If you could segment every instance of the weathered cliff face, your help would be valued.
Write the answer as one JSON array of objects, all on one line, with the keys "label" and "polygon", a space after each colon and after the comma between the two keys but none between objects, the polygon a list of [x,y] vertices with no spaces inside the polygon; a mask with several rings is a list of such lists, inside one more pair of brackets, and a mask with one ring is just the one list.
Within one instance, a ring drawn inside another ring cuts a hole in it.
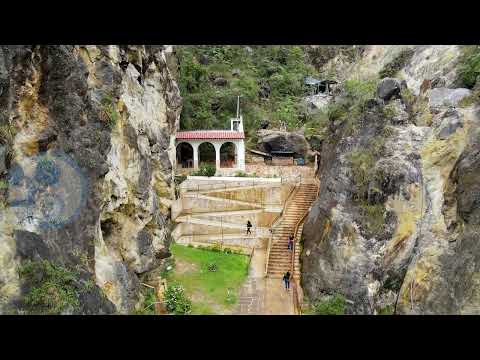
[{"label": "weathered cliff face", "polygon": [[[335,121],[330,124],[330,135],[323,144],[319,175],[321,183],[319,196],[306,220],[303,233],[304,245],[302,256],[302,287],[310,300],[321,299],[324,294],[341,293],[348,299],[348,312],[363,314],[393,311],[398,314],[433,314],[480,313],[478,209],[479,193],[479,153],[480,107],[476,105],[464,105],[459,101],[470,93],[465,89],[454,90],[456,78],[456,48],[427,46],[414,48],[414,54],[396,76],[405,81],[401,86],[403,90],[393,97],[369,101],[363,114],[348,121]],[[343,65],[356,71],[349,74],[354,78],[369,77],[384,65],[373,68],[368,64],[372,49],[358,63]],[[431,90],[432,77],[443,76],[443,83]],[[375,47],[378,54],[388,53],[388,47]],[[353,132],[350,127],[352,123],[356,125]]]},{"label": "weathered cliff face", "polygon": [[169,207],[173,197],[172,164],[174,157],[174,133],[178,127],[181,101],[175,79],[176,63],[172,48],[163,46],[1,46],[0,51],[0,148],[6,153],[2,175],[0,232],[0,312],[29,311],[24,296],[30,290],[18,270],[28,261],[46,260],[62,266],[75,274],[74,285],[78,306],[65,307],[64,313],[131,313],[139,300],[140,276],[156,268],[169,253]]},{"label": "weathered cliff face", "polygon": [[347,57],[341,52],[337,55],[332,57],[327,63],[322,66],[323,73],[328,77],[333,77],[341,81],[352,78],[361,79],[367,79],[378,75],[381,70],[388,64],[398,59],[400,54],[411,51],[411,55],[406,58],[403,66],[400,61],[397,76],[405,80],[409,88],[415,95],[419,94],[423,80],[434,81],[434,85],[440,81],[440,86],[451,87],[457,83],[457,66],[460,55],[459,46],[455,45],[369,45],[367,46],[357,46],[351,52],[355,55]]}]

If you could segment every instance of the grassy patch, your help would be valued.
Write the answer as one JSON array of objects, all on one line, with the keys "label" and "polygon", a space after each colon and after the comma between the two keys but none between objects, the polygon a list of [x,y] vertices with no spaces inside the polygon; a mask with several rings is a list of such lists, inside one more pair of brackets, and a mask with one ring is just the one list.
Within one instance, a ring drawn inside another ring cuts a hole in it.
[{"label": "grassy patch", "polygon": [[138,309],[134,311],[135,316],[136,315],[155,315],[155,304],[157,301],[156,295],[155,294],[155,290],[151,288],[144,288],[142,291],[143,300]]},{"label": "grassy patch", "polygon": [[365,220],[365,226],[368,232],[375,234],[377,234],[381,232],[384,226],[385,222],[384,218],[385,210],[385,206],[382,204],[373,204],[375,205],[367,204],[360,204],[361,213]]},{"label": "grassy patch", "polygon": [[3,190],[8,188],[8,183],[7,181],[2,179],[1,181],[0,179],[0,190]]},{"label": "grassy patch", "polygon": [[106,122],[111,129],[113,129],[116,125],[120,117],[120,116],[117,110],[115,102],[112,96],[110,95],[106,95],[102,100],[101,102],[102,106],[102,117]]},{"label": "grassy patch", "polygon": [[13,146],[15,137],[17,133],[17,131],[15,127],[7,123],[5,124],[1,124],[0,127],[0,145],[4,145],[6,148],[6,154],[5,158],[7,166],[12,160],[14,155],[13,152]]},{"label": "grassy patch", "polygon": [[395,310],[395,307],[393,305],[389,305],[382,308],[380,308],[377,313],[379,315],[393,315]]},{"label": "grassy patch", "polygon": [[355,186],[355,190],[354,194],[355,200],[361,200],[367,197],[369,183],[372,179],[375,162],[375,156],[373,152],[368,149],[361,149],[363,150],[354,151],[348,154],[347,158],[351,166],[352,176]]},{"label": "grassy patch", "polygon": [[344,315],[346,311],[346,301],[344,297],[340,294],[336,294],[326,300],[316,302],[313,306],[313,313],[316,315]]},{"label": "grassy patch", "polygon": [[61,266],[53,264],[45,260],[36,262],[28,262],[19,268],[19,275],[25,282],[29,290],[24,296],[23,301],[26,306],[28,313],[37,314],[59,314],[64,310],[77,308],[79,305],[77,290],[78,290],[77,274]]},{"label": "grassy patch", "polygon": [[380,77],[383,78],[389,77],[393,77],[410,61],[414,54],[414,51],[411,49],[405,49],[400,52],[393,60],[385,65],[379,73]]},{"label": "grassy patch", "polygon": [[474,90],[471,95],[468,96],[464,98],[459,102],[458,106],[462,108],[468,107],[476,103],[479,103],[480,101],[480,87],[478,90]]},{"label": "grassy patch", "polygon": [[[192,313],[195,314],[208,312],[209,313],[213,312],[212,308],[228,310],[236,303],[236,295],[239,288],[246,278],[248,270],[248,256],[237,254],[193,248],[176,244],[172,244],[171,251],[177,262],[181,262],[191,264],[193,269],[183,272],[178,271],[178,265],[175,270],[168,273],[167,277],[168,281],[182,285],[185,290],[186,296],[192,299]],[[212,264],[215,264],[215,271],[212,271]]]},{"label": "grassy patch", "polygon": [[471,45],[469,46],[464,46],[462,49],[462,55],[460,59],[459,68],[458,72],[459,78],[464,86],[468,88],[473,88],[476,82],[477,77],[480,75],[480,45]]}]

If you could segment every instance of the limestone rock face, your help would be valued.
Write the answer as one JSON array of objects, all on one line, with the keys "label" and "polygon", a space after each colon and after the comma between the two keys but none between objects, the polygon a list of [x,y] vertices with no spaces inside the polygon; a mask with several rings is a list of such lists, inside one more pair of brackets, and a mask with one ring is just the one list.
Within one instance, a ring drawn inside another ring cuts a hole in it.
[{"label": "limestone rock face", "polygon": [[308,96],[304,98],[308,110],[313,113],[314,111],[325,109],[327,105],[331,102],[332,97],[328,95],[324,94],[318,94],[316,95]]},{"label": "limestone rock face", "polygon": [[[365,109],[359,117],[331,123],[321,147],[319,172],[320,184],[319,196],[305,221],[303,233],[302,268],[301,285],[307,298],[314,301],[335,293],[341,293],[347,300],[347,312],[354,314],[373,314],[386,311],[401,314],[480,314],[480,303],[478,222],[480,218],[478,177],[480,173],[479,160],[480,106],[459,107],[459,101],[470,93],[464,89],[447,89],[438,85],[452,86],[456,71],[451,55],[458,53],[454,48],[417,47],[414,56],[401,72],[414,95],[412,99],[389,97],[400,89],[400,82],[392,81],[388,91],[379,89],[378,98],[367,102]],[[423,68],[430,79],[442,76],[440,81],[423,93],[417,89],[424,79],[413,80],[408,77]],[[371,53],[366,51],[367,58],[359,62],[364,66]],[[355,125],[354,129],[348,126],[350,119]],[[370,75],[371,68],[364,70]]]},{"label": "limestone rock face", "polygon": [[309,149],[309,145],[303,134],[299,132],[287,132],[272,130],[262,129],[257,131],[258,141],[257,146],[260,150],[265,152],[276,151],[292,151],[298,154],[303,156],[307,153]]},{"label": "limestone rock face", "polygon": [[4,173],[6,170],[6,153],[7,149],[6,146],[0,146],[0,175]]},{"label": "limestone rock face", "polygon": [[444,106],[457,106],[460,101],[464,98],[469,96],[472,92],[468,89],[460,88],[453,89],[443,88],[434,88],[428,91],[429,104],[431,108],[438,108]]},{"label": "limestone rock face", "polygon": [[[9,79],[0,96],[1,107],[0,124],[12,130],[14,136],[1,142],[11,148],[13,155],[5,178],[8,183],[8,189],[4,199],[7,205],[0,217],[0,312],[22,311],[23,283],[17,268],[27,260],[45,259],[78,272],[81,278],[95,283],[94,290],[78,294],[80,305],[72,313],[131,313],[139,299],[139,276],[155,268],[168,255],[169,235],[169,207],[172,200],[172,161],[175,155],[174,134],[178,127],[181,100],[175,79],[176,63],[173,48],[161,46],[4,46],[0,47],[0,79]],[[17,199],[24,192],[32,195],[31,199]]]}]

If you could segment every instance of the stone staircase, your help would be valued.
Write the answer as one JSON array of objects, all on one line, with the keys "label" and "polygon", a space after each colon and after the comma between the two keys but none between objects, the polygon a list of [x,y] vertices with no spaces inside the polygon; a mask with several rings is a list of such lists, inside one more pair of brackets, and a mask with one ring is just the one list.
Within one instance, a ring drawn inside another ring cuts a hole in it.
[{"label": "stone staircase", "polygon": [[[291,200],[287,204],[279,224],[273,229],[273,237],[267,261],[267,276],[275,278],[282,277],[285,272],[290,270],[291,262],[291,251],[287,250],[288,244],[288,236],[294,232],[296,224],[304,215],[316,198],[318,186],[313,180],[311,183],[303,183],[299,185]],[[300,275],[300,263],[299,261],[301,250],[300,240],[303,227],[303,222],[299,227],[295,239],[295,257],[293,279],[299,279]]]}]

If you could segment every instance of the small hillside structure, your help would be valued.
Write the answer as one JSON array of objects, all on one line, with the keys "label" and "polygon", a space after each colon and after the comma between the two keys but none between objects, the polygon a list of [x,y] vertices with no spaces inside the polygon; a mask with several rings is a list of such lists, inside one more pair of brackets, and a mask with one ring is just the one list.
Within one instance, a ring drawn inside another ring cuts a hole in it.
[{"label": "small hillside structure", "polygon": [[204,130],[180,131],[176,133],[176,168],[184,169],[191,168],[196,170],[203,164],[207,163],[213,165],[218,169],[223,168],[233,168],[241,171],[245,171],[245,147],[244,142],[245,136],[243,126],[243,119],[241,116],[231,119],[231,130]]},{"label": "small hillside structure", "polygon": [[316,95],[320,93],[329,94],[331,89],[331,85],[337,84],[337,81],[331,80],[319,80],[309,76],[305,78],[304,83],[310,90],[310,95]]},{"label": "small hillside structure", "polygon": [[265,163],[266,164],[271,164],[272,162],[272,156],[269,154],[258,150],[252,149],[248,149],[247,147],[248,157],[248,162],[254,164],[261,164]]}]

